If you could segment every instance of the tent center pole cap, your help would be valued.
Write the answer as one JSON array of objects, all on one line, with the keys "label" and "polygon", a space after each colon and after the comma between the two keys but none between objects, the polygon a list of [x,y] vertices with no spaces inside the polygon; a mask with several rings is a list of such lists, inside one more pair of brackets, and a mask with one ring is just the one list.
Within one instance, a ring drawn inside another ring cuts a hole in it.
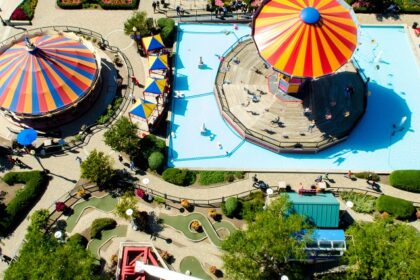
[{"label": "tent center pole cap", "polygon": [[315,24],[319,21],[320,17],[320,14],[318,10],[312,7],[307,7],[301,10],[300,17],[303,22],[307,24]]}]

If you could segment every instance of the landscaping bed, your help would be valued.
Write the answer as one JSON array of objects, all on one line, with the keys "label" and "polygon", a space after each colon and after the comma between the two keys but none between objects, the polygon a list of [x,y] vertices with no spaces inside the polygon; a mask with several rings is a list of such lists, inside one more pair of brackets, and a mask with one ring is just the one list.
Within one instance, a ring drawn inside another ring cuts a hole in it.
[{"label": "landscaping bed", "polygon": [[38,0],[25,0],[18,6],[12,14],[10,18],[10,20],[31,20],[33,19]]},{"label": "landscaping bed", "polygon": [[57,6],[63,9],[80,9],[85,8],[83,9],[91,8],[98,9],[96,8],[109,9],[137,9],[140,0],[57,0]]},{"label": "landscaping bed", "polygon": [[345,201],[349,201],[353,202],[354,205],[352,209],[356,212],[361,213],[365,213],[370,214],[374,212],[375,210],[375,203],[377,199],[376,197],[359,193],[353,192],[340,192],[339,194],[341,198]]}]

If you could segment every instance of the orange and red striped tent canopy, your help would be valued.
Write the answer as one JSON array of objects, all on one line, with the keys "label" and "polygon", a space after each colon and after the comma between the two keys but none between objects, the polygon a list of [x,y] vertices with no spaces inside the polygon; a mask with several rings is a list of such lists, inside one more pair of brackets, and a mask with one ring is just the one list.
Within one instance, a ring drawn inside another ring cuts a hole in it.
[{"label": "orange and red striped tent canopy", "polygon": [[261,57],[278,71],[287,75],[296,77],[315,78],[333,73],[350,60],[357,45],[357,24],[354,14],[348,5],[337,0],[266,0],[257,12],[253,24],[253,37]]}]

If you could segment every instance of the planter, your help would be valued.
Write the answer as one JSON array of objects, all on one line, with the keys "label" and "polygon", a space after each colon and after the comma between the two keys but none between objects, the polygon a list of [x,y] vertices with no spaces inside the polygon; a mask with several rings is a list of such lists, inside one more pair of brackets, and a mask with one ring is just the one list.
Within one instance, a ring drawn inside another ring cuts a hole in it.
[{"label": "planter", "polygon": [[197,220],[193,220],[190,225],[190,228],[195,231],[198,232],[202,232],[202,228],[201,223]]}]

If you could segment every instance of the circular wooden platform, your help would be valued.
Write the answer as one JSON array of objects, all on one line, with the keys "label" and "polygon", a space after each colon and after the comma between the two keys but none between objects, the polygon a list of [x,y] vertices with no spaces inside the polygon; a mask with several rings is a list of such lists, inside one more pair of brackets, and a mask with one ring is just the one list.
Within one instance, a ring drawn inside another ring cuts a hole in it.
[{"label": "circular wooden platform", "polygon": [[[336,74],[316,80],[306,81],[302,84],[297,94],[293,96],[283,94],[274,85],[277,74],[259,57],[258,52],[252,40],[248,40],[237,45],[224,59],[220,66],[215,83],[215,93],[221,113],[226,121],[243,137],[247,140],[275,152],[299,152],[314,153],[333,145],[347,138],[351,131],[363,115],[366,107],[366,100],[367,86],[351,63],[347,64]],[[350,85],[354,90],[352,94],[346,94],[346,88]],[[305,108],[310,108],[311,113],[305,113]]]}]

